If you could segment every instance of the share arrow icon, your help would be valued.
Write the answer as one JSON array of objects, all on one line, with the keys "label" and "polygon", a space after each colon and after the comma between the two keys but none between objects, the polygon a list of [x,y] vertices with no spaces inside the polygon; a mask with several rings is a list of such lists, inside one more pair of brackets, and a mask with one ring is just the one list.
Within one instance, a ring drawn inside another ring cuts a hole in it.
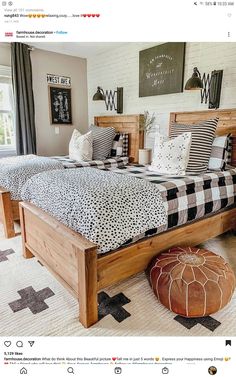
[{"label": "share arrow icon", "polygon": [[32,348],[32,346],[33,346],[35,342],[33,341],[28,341],[28,342]]}]

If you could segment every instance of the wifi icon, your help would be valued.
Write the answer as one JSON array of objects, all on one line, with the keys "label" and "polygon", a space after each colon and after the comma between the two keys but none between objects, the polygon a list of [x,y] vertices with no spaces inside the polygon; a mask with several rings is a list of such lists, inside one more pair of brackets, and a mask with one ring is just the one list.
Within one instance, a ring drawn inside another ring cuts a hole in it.
[{"label": "wifi icon", "polygon": [[28,342],[32,348],[32,346],[33,346],[35,342],[33,341],[28,341]]}]

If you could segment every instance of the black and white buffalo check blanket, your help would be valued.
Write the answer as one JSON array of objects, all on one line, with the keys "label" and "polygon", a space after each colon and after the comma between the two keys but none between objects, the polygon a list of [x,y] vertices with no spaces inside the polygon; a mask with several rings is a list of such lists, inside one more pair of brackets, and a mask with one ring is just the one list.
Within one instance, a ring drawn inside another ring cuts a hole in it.
[{"label": "black and white buffalo check blanket", "polygon": [[[123,174],[146,180],[158,186],[161,193],[168,216],[168,222],[163,231],[178,226],[186,224],[188,222],[198,219],[216,212],[227,207],[236,206],[236,168],[231,168],[227,171],[215,172],[208,172],[202,175],[179,177],[164,176],[148,170],[148,167],[136,164],[129,164],[119,168],[114,168],[108,169],[119,174]],[[160,230],[152,229],[129,241],[132,242],[147,236],[153,235],[160,232]]]},{"label": "black and white buffalo check blanket", "polygon": [[114,157],[108,158],[105,160],[101,160],[81,161],[77,161],[69,158],[69,156],[54,156],[50,158],[52,158],[55,160],[59,161],[63,164],[64,168],[72,168],[89,167],[93,167],[101,169],[107,169],[111,168],[122,167],[128,164],[129,160],[129,157]]}]

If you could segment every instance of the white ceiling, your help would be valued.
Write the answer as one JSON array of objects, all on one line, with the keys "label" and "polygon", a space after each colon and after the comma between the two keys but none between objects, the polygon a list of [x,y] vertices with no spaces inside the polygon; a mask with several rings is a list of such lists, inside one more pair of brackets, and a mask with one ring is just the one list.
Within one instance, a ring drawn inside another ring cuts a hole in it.
[{"label": "white ceiling", "polygon": [[93,56],[104,52],[110,49],[123,45],[125,43],[115,42],[84,42],[72,43],[68,42],[58,43],[47,43],[41,42],[39,43],[30,43],[31,46],[36,48],[54,52],[73,56],[85,58],[89,58]]}]

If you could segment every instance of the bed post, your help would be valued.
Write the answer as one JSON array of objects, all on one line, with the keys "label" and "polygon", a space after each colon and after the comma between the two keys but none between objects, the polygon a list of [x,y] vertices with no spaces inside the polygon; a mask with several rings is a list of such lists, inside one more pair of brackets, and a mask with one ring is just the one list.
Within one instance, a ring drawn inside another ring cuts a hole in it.
[{"label": "bed post", "polygon": [[35,257],[34,256],[26,246],[25,228],[25,227],[24,209],[20,202],[19,206],[20,222],[21,226],[22,246],[23,253],[23,257],[27,259],[31,258]]},{"label": "bed post", "polygon": [[0,215],[1,221],[3,224],[4,230],[4,234],[6,238],[10,238],[15,237],[14,223],[11,203],[10,192],[0,188]]},{"label": "bed post", "polygon": [[97,246],[88,249],[82,250],[78,250],[78,285],[79,307],[80,312],[79,319],[82,325],[87,328],[94,324],[98,321],[98,306],[97,293],[98,287],[97,280]]}]

